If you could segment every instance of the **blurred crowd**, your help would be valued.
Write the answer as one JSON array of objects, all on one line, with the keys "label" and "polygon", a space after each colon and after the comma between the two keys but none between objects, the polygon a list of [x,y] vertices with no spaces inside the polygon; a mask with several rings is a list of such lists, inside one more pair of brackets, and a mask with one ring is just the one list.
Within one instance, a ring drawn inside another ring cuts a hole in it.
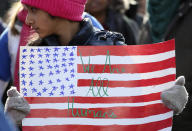
[{"label": "blurred crowd", "polygon": [[[85,11],[94,17],[100,24],[98,28],[113,31],[122,33],[125,38],[125,43],[128,45],[146,44],[150,44],[164,41],[166,40],[175,39],[176,45],[176,62],[177,76],[185,75],[186,81],[186,87],[189,94],[189,101],[185,109],[179,116],[175,116],[173,120],[173,131],[188,131],[192,130],[192,101],[191,97],[192,89],[192,23],[192,0],[88,0],[86,6]],[[26,24],[22,16],[19,15],[21,7],[15,5],[10,9],[11,5],[17,0],[0,0],[0,33],[2,33],[5,29],[9,27],[13,36],[17,37],[23,31],[19,28]],[[7,97],[5,92],[1,102],[5,103]],[[10,57],[16,57],[17,50],[15,50],[13,56]],[[5,87],[8,87],[9,83],[4,83]],[[9,88],[4,88],[2,92],[3,92]],[[14,7],[17,11],[12,11]],[[2,115],[0,114],[0,117],[5,117]],[[14,47],[10,49],[14,50]],[[29,28],[28,31],[29,34]]]}]

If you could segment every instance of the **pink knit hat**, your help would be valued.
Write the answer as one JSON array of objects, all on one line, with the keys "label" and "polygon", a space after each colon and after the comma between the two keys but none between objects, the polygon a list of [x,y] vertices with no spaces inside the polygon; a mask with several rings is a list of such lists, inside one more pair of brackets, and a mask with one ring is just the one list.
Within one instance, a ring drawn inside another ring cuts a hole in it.
[{"label": "pink knit hat", "polygon": [[86,0],[21,0],[22,3],[30,6],[38,8],[47,12],[51,15],[54,16],[62,17],[63,18],[74,21],[81,21],[82,19],[82,15],[84,11],[86,2]]}]

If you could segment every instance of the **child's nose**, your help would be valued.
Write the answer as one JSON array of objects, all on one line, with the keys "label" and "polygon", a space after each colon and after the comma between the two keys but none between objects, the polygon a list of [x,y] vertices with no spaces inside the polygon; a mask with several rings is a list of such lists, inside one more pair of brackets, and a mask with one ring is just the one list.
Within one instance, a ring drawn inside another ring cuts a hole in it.
[{"label": "child's nose", "polygon": [[33,24],[33,21],[29,13],[28,13],[26,18],[25,23],[30,26]]}]

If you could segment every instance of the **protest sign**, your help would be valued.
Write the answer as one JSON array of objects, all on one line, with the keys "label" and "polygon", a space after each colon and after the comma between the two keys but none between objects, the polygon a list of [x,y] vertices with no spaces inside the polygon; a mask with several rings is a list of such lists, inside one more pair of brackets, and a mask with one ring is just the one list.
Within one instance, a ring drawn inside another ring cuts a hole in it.
[{"label": "protest sign", "polygon": [[173,111],[163,105],[160,96],[161,92],[169,88],[174,84],[175,76],[175,53],[174,40],[155,44],[143,45],[117,46],[68,46],[46,47],[40,47],[30,46],[21,47],[20,54],[20,91],[30,104],[31,110],[30,114],[24,119],[22,123],[24,131],[47,130],[45,131],[60,130],[95,130],[110,131],[145,130],[149,131],[162,130],[171,130]]}]

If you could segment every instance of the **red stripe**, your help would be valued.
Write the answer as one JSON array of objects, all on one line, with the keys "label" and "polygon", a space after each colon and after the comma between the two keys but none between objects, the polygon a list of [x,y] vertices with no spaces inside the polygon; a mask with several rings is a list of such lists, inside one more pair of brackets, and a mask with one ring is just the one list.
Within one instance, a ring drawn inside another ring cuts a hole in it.
[{"label": "red stripe", "polygon": [[175,74],[171,75],[168,75],[163,77],[157,78],[148,79],[144,80],[145,79],[141,80],[125,81],[115,81],[99,80],[101,79],[96,80],[84,79],[79,79],[78,82],[78,87],[92,86],[93,87],[111,87],[109,88],[118,87],[142,87],[147,86],[158,85],[162,84],[172,81],[176,80],[175,79]]},{"label": "red stripe", "polygon": [[141,45],[137,45],[121,46],[78,46],[77,51],[77,55],[80,56],[79,49],[81,53],[81,56],[90,56],[103,55],[107,55],[107,50],[109,51],[110,55],[122,56],[133,55],[150,55],[154,54],[161,53],[173,50],[175,49],[175,40],[169,40],[164,42],[155,44]]},{"label": "red stripe", "polygon": [[[90,64],[88,67],[88,64],[84,64],[84,67],[87,68],[89,67],[89,73],[143,73],[156,71],[169,68],[175,68],[175,57],[172,58],[158,62],[147,63],[141,64],[122,64],[110,65],[99,64]],[[84,72],[83,66],[82,64],[78,64],[77,67],[78,73],[87,73],[88,71],[88,69]]]},{"label": "red stripe", "polygon": [[164,120],[155,122],[147,123],[148,124],[132,125],[112,125],[102,126],[84,125],[61,125],[43,126],[26,126],[22,127],[23,131],[155,131],[169,127],[172,125],[172,118],[171,118]]},{"label": "red stripe", "polygon": [[[137,96],[118,97],[74,97],[75,98],[74,101],[76,103],[108,103],[130,103],[147,102],[152,101],[159,100],[161,99],[160,94],[162,93],[153,93],[153,94]],[[50,103],[66,103],[68,102],[68,97],[26,97],[24,98],[30,103],[28,104],[33,104]],[[73,98],[71,97],[69,97],[71,99]]]},{"label": "red stripe", "polygon": [[[60,117],[84,118],[98,118],[102,119],[106,118],[111,119],[117,118],[115,119],[130,118],[140,118],[147,117],[152,115],[156,115],[169,112],[170,111],[172,111],[166,107],[162,104],[161,103],[148,105],[144,106],[132,107],[120,107],[122,106],[117,107],[99,108],[75,108],[75,104],[69,103],[69,109],[31,109],[30,114],[26,117],[29,118],[48,118],[55,117],[62,118]],[[87,111],[87,115],[85,117],[84,115]],[[72,108],[73,105],[73,110],[70,108]],[[111,113],[113,112],[114,114]]]}]

